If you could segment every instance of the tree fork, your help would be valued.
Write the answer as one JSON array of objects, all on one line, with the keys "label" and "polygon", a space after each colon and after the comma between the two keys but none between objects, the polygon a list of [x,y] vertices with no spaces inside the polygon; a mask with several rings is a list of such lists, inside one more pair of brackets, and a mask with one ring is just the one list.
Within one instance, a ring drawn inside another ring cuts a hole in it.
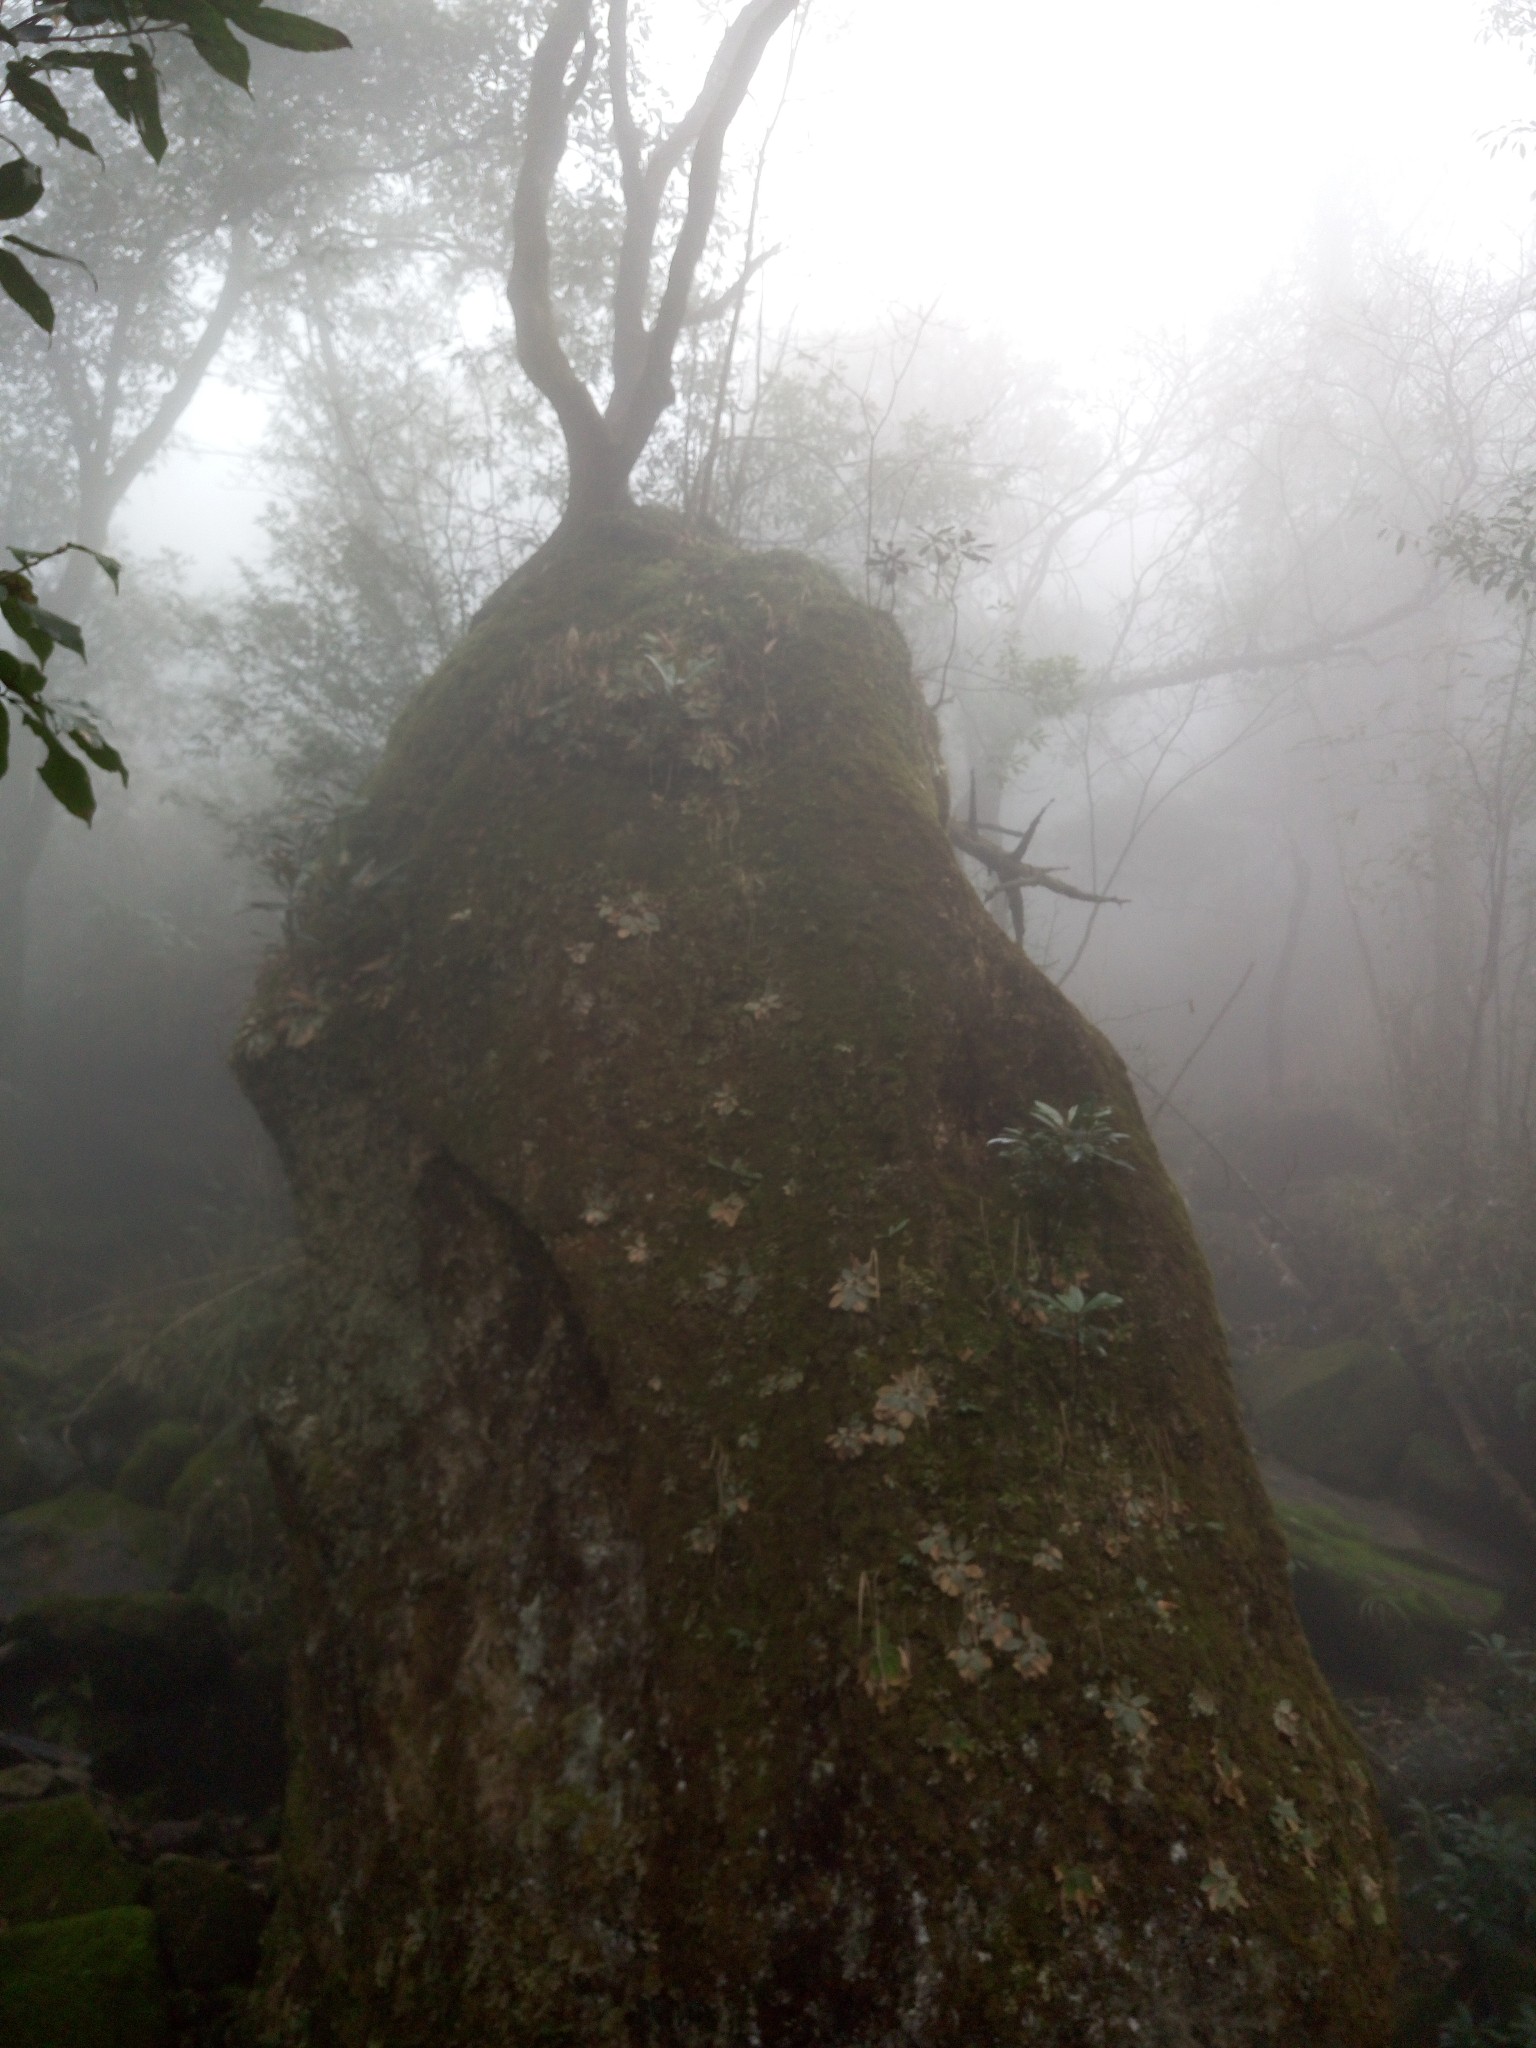
[{"label": "tree fork", "polygon": [[[619,157],[625,220],[613,289],[612,396],[602,409],[565,352],[553,303],[548,215],[551,192],[567,147],[570,114],[587,89],[596,63],[592,0],[559,0],[533,56],[530,79],[524,155],[513,203],[513,252],[508,288],[521,367],[556,412],[568,454],[569,488],[562,526],[569,530],[630,509],[630,474],[662,415],[673,401],[672,358],[688,319],[690,294],[717,210],[725,139],[774,33],[794,12],[799,0],[748,0],[723,33],[701,89],[689,109],[657,137],[648,154],[629,99],[628,0],[610,0],[607,25],[609,86],[614,144]],[[645,313],[665,192],[687,158],[687,202],[654,317],[647,327]]]}]

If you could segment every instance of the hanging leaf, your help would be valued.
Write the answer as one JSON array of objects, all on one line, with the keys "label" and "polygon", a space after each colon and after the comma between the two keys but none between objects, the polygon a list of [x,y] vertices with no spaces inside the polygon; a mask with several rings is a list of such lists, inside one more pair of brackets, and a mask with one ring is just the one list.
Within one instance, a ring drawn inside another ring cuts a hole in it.
[{"label": "hanging leaf", "polygon": [[120,754],[92,727],[76,723],[69,730],[69,737],[90,762],[102,771],[117,774],[126,787],[129,778],[126,766]]},{"label": "hanging leaf", "polygon": [[97,154],[88,136],[73,126],[63,105],[51,88],[35,75],[39,59],[19,59],[7,64],[5,76],[6,89],[17,105],[39,122],[55,140],[66,141],[84,153]]},{"label": "hanging leaf", "polygon": [[0,289],[40,328],[49,333],[53,331],[55,318],[53,305],[49,295],[22,262],[8,250],[0,249]]},{"label": "hanging leaf", "polygon": [[221,0],[220,11],[228,16],[242,32],[270,45],[304,53],[318,53],[352,48],[349,38],[338,29],[301,15],[258,4],[256,0]]},{"label": "hanging leaf", "polygon": [[14,219],[26,215],[39,203],[44,191],[44,179],[40,168],[24,156],[0,166],[0,219]]},{"label": "hanging leaf", "polygon": [[69,813],[89,824],[97,806],[89,776],[83,764],[44,729],[34,724],[33,729],[45,742],[45,757],[37,771],[46,788]]}]

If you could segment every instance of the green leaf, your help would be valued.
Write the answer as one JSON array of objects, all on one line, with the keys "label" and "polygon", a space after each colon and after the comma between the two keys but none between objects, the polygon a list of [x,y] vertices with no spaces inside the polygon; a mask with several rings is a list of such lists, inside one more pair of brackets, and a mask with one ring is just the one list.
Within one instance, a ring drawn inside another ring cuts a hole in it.
[{"label": "green leaf", "polygon": [[50,734],[44,732],[45,756],[37,771],[46,788],[70,814],[89,824],[97,807],[89,775],[83,763]]},{"label": "green leaf", "polygon": [[0,219],[15,219],[29,213],[41,199],[44,189],[44,179],[40,167],[22,156],[0,167]]},{"label": "green leaf", "polygon": [[207,0],[157,0],[156,11],[186,27],[196,51],[214,71],[243,89],[247,88],[249,76],[249,52],[231,31],[223,13]]},{"label": "green leaf", "polygon": [[92,52],[85,55],[85,67],[89,69],[96,85],[118,117],[126,122],[132,119],[130,76],[133,59],[119,52]]},{"label": "green leaf", "polygon": [[52,90],[35,75],[37,65],[47,60],[21,59],[10,62],[6,67],[5,85],[11,96],[21,108],[39,122],[55,140],[67,141],[85,153],[97,154],[90,139],[72,125],[62,104]]},{"label": "green leaf", "polygon": [[127,0],[66,0],[62,12],[71,24],[78,27],[98,27],[107,22],[114,22],[125,29],[132,27],[132,10]]},{"label": "green leaf", "polygon": [[27,701],[35,701],[46,688],[46,678],[41,668],[22,660],[9,650],[0,648],[0,687]]},{"label": "green leaf", "polygon": [[122,564],[116,559],[77,541],[69,541],[44,550],[10,547],[8,551],[23,570],[29,570],[66,552],[82,552],[94,560],[111,582],[115,593],[119,588]]},{"label": "green leaf", "polygon": [[339,30],[305,16],[258,4],[253,0],[225,0],[220,8],[244,33],[269,44],[296,51],[312,53],[352,48],[350,39]]},{"label": "green leaf", "polygon": [[41,607],[32,607],[33,616],[39,628],[58,644],[68,648],[84,660],[86,656],[85,647],[81,630],[76,623]]},{"label": "green leaf", "polygon": [[[0,598],[0,616],[16,635],[26,643],[40,664],[46,664],[55,644],[52,634],[39,623],[35,606],[13,595]],[[5,253],[0,250],[0,261]]]},{"label": "green leaf", "polygon": [[197,34],[192,35],[193,46],[212,70],[243,89],[248,89],[249,75],[249,52],[239,40],[226,32],[218,36],[207,37]]},{"label": "green leaf", "polygon": [[50,334],[53,330],[55,317],[52,299],[22,262],[7,250],[0,248],[0,289],[39,327]]},{"label": "green leaf", "polygon": [[128,770],[120,754],[91,727],[76,725],[70,729],[69,738],[91,762],[103,771],[117,774],[126,787],[128,780]]},{"label": "green leaf", "polygon": [[306,52],[336,50],[352,47],[350,39],[339,30],[305,16],[263,4],[263,0],[214,0],[214,5],[244,33],[278,46]]},{"label": "green leaf", "polygon": [[48,260],[64,263],[81,270],[91,281],[93,288],[99,289],[94,274],[83,260],[73,256],[36,243],[18,235],[6,234],[0,240]]},{"label": "green leaf", "polygon": [[157,163],[163,159],[167,146],[167,139],[161,119],[158,76],[151,52],[136,44],[131,62],[132,70],[130,85],[130,115],[147,151]]},{"label": "green leaf", "polygon": [[70,548],[88,554],[108,578],[116,594],[119,590],[122,565],[119,560],[80,543],[69,543]]}]

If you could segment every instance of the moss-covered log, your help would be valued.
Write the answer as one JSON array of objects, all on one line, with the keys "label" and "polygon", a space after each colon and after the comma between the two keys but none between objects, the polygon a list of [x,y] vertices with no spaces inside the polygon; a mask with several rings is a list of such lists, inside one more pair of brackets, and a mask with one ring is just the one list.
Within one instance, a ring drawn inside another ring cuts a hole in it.
[{"label": "moss-covered log", "polygon": [[[240,1074],[286,1154],[313,1265],[308,1310],[266,1399],[265,1428],[297,1571],[296,1762],[266,2009],[279,2037],[319,2044],[841,2044],[1383,2042],[1391,1953],[1389,1860],[1364,1775],[1297,1631],[1280,1541],[1240,1435],[1208,1278],[1114,1054],[985,917],[946,844],[927,722],[898,633],[799,557],[738,555],[638,518],[536,562],[500,594],[397,731],[368,801],[338,842],[241,1036]],[[987,1141],[1040,1100],[1062,1105],[1109,1103],[1136,1171],[1092,1168],[1077,1199],[1034,1199]],[[1100,1316],[1102,1356],[1038,1300],[1078,1277],[1124,1301]]]}]

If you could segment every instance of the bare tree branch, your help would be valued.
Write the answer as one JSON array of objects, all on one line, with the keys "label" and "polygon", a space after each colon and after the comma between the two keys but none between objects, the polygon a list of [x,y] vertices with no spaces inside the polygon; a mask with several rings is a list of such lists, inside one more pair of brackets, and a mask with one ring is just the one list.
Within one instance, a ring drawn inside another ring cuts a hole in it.
[{"label": "bare tree branch", "polygon": [[606,439],[596,402],[572,367],[560,340],[551,297],[551,250],[547,221],[551,191],[567,144],[569,116],[566,77],[577,46],[590,32],[590,0],[559,0],[531,65],[525,146],[513,203],[514,254],[508,286],[520,364],[533,383],[555,408],[573,465]]},{"label": "bare tree branch", "polygon": [[[624,222],[613,290],[612,393],[602,411],[563,350],[553,306],[548,215],[554,182],[567,145],[569,115],[592,70],[592,0],[558,0],[532,61],[523,163],[513,204],[513,256],[508,291],[516,327],[519,359],[534,385],[554,405],[565,439],[572,473],[567,520],[620,510],[628,503],[628,479],[657,422],[674,397],[671,363],[684,325],[738,303],[756,263],[710,309],[689,310],[692,287],[717,209],[725,138],[773,34],[794,12],[799,0],[746,0],[722,37],[698,95],[686,113],[659,136],[648,153],[631,97],[628,0],[609,0],[607,70],[613,142],[619,160]],[[683,217],[653,321],[645,323],[659,228],[668,184],[689,158]],[[588,46],[574,87],[566,86],[572,60],[583,38]]]},{"label": "bare tree branch", "polygon": [[1361,641],[1425,612],[1443,588],[1443,578],[1437,576],[1427,579],[1411,597],[1366,618],[1335,626],[1303,640],[1267,650],[1247,649],[1200,657],[1164,669],[1135,673],[1102,683],[1090,693],[1095,704],[1226,677],[1302,666],[1358,649]]}]

